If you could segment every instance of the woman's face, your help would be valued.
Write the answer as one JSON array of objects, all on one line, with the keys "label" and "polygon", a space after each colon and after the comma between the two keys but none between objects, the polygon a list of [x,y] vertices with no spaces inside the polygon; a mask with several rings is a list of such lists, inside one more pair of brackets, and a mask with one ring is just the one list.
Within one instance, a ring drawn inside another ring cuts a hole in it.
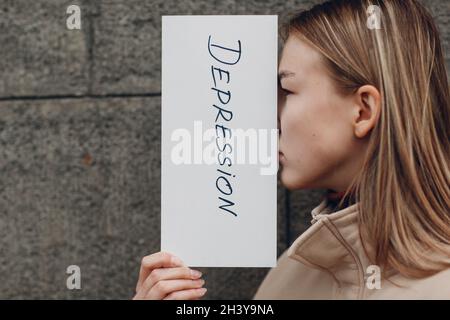
[{"label": "woman's face", "polygon": [[354,108],[351,107],[353,102],[352,97],[344,97],[338,94],[330,77],[325,70],[325,66],[319,53],[305,42],[292,35],[286,41],[279,66],[280,85],[279,90],[279,104],[278,109],[280,136],[279,144],[280,154],[281,181],[288,189],[315,188],[324,188],[342,191],[346,189],[361,162],[355,154],[360,147],[360,143],[353,133]]}]

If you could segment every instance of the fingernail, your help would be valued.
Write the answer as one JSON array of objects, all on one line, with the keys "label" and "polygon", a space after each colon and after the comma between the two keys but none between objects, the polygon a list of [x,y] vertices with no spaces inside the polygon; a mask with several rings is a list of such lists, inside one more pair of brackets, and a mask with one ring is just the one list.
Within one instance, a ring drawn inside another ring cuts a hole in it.
[{"label": "fingernail", "polygon": [[197,290],[200,290],[198,291],[200,295],[204,295],[206,293],[207,289],[205,288],[201,288]]},{"label": "fingernail", "polygon": [[201,279],[200,278],[199,282],[202,287],[205,283],[205,280]]},{"label": "fingernail", "polygon": [[192,278],[197,279],[195,278],[200,278],[202,275],[203,274],[199,271],[195,270],[191,270],[191,274]]},{"label": "fingernail", "polygon": [[175,256],[172,256],[171,261],[173,265],[183,265],[183,263],[181,259]]}]

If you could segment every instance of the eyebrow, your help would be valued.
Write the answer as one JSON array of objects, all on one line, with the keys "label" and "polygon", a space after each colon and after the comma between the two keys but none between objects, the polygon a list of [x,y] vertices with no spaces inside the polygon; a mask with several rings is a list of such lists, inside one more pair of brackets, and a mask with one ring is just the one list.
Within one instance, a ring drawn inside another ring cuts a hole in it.
[{"label": "eyebrow", "polygon": [[284,78],[291,77],[295,76],[295,73],[290,71],[284,70],[283,70],[279,72],[278,77],[279,81],[280,81]]}]

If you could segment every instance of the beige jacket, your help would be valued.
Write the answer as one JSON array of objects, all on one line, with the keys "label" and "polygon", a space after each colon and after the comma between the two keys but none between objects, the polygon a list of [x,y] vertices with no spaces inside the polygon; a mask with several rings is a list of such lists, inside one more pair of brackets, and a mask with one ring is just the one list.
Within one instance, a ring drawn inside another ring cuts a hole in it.
[{"label": "beige jacket", "polygon": [[281,255],[275,268],[271,269],[255,294],[254,299],[401,299],[450,299],[450,268],[432,276],[424,279],[408,279],[397,273],[390,274],[387,280],[383,279],[377,284],[376,269],[372,269],[361,243],[357,224],[358,204],[354,204],[344,209],[334,212],[329,208],[325,199],[321,204],[312,210],[313,221],[311,227],[293,242],[290,248]]}]

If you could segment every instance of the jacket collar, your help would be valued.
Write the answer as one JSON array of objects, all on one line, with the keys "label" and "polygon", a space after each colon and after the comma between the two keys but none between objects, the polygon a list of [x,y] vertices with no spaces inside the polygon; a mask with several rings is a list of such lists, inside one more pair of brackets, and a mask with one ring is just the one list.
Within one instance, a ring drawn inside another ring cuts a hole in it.
[{"label": "jacket collar", "polygon": [[333,212],[326,198],[317,207],[312,210],[312,223],[311,227],[297,238],[290,247],[287,254],[290,258],[300,262],[310,267],[320,269],[329,273],[336,281],[340,288],[347,287],[353,287],[357,296],[362,296],[366,278],[366,273],[367,267],[371,264],[365,252],[361,242],[358,224],[358,203],[353,204],[343,209]]}]

